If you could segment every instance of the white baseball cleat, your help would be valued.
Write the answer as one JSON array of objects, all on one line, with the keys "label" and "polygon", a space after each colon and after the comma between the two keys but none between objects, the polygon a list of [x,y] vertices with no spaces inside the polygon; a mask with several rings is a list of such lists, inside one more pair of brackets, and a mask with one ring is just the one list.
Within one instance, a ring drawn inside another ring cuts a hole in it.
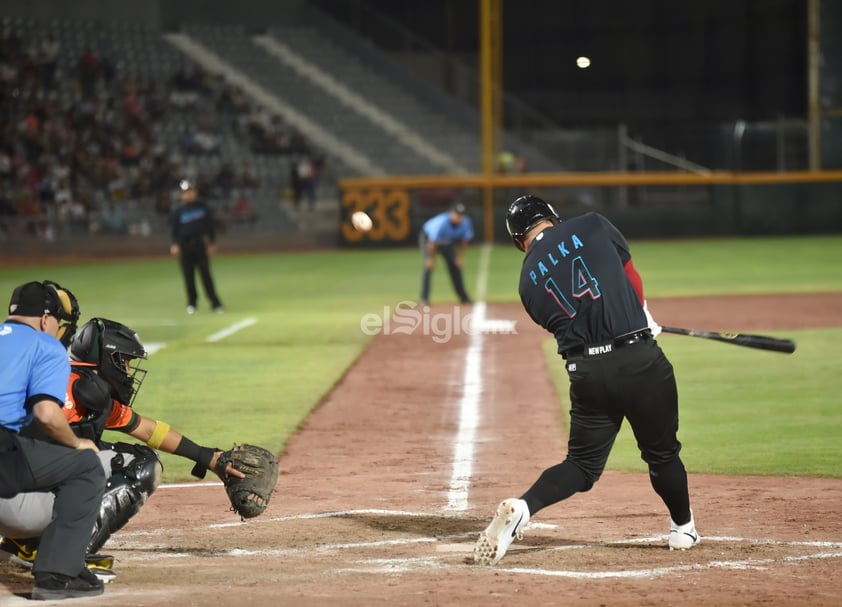
[{"label": "white baseball cleat", "polygon": [[683,525],[677,525],[670,517],[669,550],[687,550],[700,543],[701,539],[695,528],[693,516],[691,510],[691,518],[689,522]]},{"label": "white baseball cleat", "polygon": [[530,519],[530,514],[526,503],[523,499],[510,498],[501,502],[498,507],[491,523],[480,535],[474,547],[474,563],[481,565],[495,565],[503,558],[514,539],[523,540],[523,531]]}]

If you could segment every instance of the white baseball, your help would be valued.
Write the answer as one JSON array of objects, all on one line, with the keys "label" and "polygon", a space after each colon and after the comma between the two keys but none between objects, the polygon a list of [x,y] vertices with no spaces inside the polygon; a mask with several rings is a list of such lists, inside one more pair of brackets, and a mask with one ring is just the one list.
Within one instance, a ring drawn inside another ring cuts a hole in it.
[{"label": "white baseball", "polygon": [[369,215],[361,211],[357,211],[352,214],[350,219],[353,226],[358,230],[364,232],[369,231],[373,226],[373,222]]}]

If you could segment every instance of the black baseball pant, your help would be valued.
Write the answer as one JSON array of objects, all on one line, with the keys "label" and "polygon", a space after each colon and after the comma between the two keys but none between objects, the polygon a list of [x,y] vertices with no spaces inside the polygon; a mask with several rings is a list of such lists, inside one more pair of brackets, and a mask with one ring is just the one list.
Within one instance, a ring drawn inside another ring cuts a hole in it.
[{"label": "black baseball pant", "polygon": [[16,475],[18,492],[47,491],[53,492],[55,496],[52,519],[42,534],[32,572],[50,572],[76,577],[83,567],[86,550],[101,505],[106,480],[100,460],[95,452],[87,449],[79,450],[28,437],[6,435],[16,450],[0,453],[0,462],[5,465],[14,458],[23,457],[29,473]]},{"label": "black baseball pant", "polygon": [[198,269],[205,293],[213,308],[220,307],[221,303],[217,295],[213,278],[210,269],[210,264],[207,249],[203,242],[195,243],[191,242],[180,245],[181,250],[180,265],[183,277],[189,306],[196,307],[198,296],[195,278],[195,274]]},{"label": "black baseball pant", "polygon": [[677,438],[678,422],[678,397],[673,368],[654,339],[616,349],[606,355],[567,357],[566,366],[570,382],[570,428],[567,457],[564,462],[546,470],[524,496],[531,514],[578,492],[589,490],[600,477],[624,418],[630,424],[643,460],[648,464],[651,485],[670,511],[672,519],[680,524],[689,519],[689,499],[686,471],[679,455],[681,445]]},{"label": "black baseball pant", "polygon": [[[458,243],[436,244],[437,250],[445,260],[454,290],[462,303],[467,303],[471,300],[465,290],[462,271],[460,267],[456,264],[456,260]],[[430,283],[432,271],[425,266],[422,277],[421,302],[429,302]],[[419,236],[419,246],[421,247],[422,259],[426,259],[428,240],[423,230]]]}]

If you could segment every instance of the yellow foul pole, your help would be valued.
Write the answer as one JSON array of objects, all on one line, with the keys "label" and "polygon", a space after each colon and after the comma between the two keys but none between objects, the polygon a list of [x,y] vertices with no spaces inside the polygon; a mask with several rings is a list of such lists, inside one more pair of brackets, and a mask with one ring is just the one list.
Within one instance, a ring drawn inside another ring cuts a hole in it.
[{"label": "yellow foul pole", "polygon": [[494,228],[493,213],[493,189],[490,181],[494,173],[495,159],[499,150],[499,130],[502,119],[502,0],[480,0],[480,91],[482,122],[482,163],[484,180],[483,193],[483,205],[485,221],[485,240],[488,244],[493,241]]}]

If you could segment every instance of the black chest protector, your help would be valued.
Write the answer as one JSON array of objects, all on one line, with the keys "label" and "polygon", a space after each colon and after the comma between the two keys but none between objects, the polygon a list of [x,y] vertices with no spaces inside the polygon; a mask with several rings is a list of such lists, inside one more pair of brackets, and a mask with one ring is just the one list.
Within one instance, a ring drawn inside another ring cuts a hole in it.
[{"label": "black chest protector", "polygon": [[84,408],[85,412],[82,419],[70,425],[77,436],[89,439],[99,444],[107,421],[113,407],[114,401],[111,394],[111,386],[90,368],[74,367],[73,371],[81,376],[72,385],[71,394],[78,411]]}]

